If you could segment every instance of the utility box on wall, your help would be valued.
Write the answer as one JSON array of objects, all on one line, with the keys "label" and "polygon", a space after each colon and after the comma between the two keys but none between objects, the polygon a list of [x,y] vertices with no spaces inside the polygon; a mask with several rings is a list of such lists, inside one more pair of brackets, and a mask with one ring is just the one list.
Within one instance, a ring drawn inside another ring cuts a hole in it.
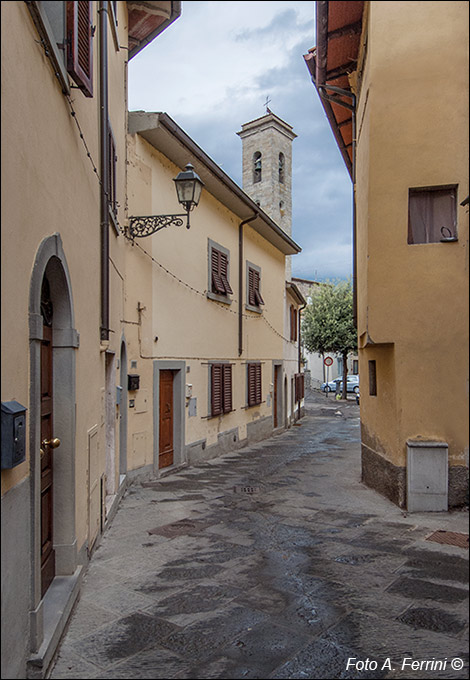
[{"label": "utility box on wall", "polygon": [[407,508],[409,512],[448,511],[448,444],[443,442],[420,440],[408,440],[407,445]]},{"label": "utility box on wall", "polygon": [[10,469],[18,465],[24,461],[26,457],[26,408],[14,400],[1,403],[1,469]]},{"label": "utility box on wall", "polygon": [[140,385],[140,376],[137,374],[128,374],[128,390],[130,391],[134,391],[139,389]]}]

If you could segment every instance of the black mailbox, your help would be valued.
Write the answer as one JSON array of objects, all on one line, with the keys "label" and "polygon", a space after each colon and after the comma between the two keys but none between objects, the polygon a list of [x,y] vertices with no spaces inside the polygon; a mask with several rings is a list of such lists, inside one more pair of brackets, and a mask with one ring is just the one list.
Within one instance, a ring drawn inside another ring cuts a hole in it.
[{"label": "black mailbox", "polygon": [[128,390],[131,391],[138,390],[140,385],[140,376],[137,374],[128,374]]},{"label": "black mailbox", "polygon": [[26,408],[15,401],[1,402],[1,469],[11,469],[24,461],[26,457]]}]

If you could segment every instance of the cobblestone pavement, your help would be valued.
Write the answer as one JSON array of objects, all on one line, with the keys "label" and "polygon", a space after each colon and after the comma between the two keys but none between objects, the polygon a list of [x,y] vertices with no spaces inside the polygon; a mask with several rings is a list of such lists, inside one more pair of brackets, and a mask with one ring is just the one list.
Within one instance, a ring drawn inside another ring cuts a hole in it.
[{"label": "cobblestone pavement", "polygon": [[318,393],[309,395],[301,424],[261,442],[158,480],[134,484],[127,491],[86,572],[81,594],[52,671],[51,678],[263,678],[468,678],[468,550],[425,540],[437,529],[468,533],[468,512],[407,514],[360,483],[359,411],[354,401],[339,402]]}]

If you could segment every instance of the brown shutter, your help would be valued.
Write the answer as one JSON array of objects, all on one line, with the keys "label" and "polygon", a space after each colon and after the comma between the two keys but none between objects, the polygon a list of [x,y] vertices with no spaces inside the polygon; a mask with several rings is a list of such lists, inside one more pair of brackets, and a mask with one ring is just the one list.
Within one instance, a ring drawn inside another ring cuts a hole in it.
[{"label": "brown shutter", "polygon": [[75,82],[87,97],[93,97],[93,66],[92,33],[91,29],[92,21],[92,2],[85,0],[67,1],[67,70]]},{"label": "brown shutter", "polygon": [[211,250],[211,268],[212,288],[212,292],[220,294],[225,294],[225,289],[224,285],[220,276],[220,259],[221,253],[213,247]]},{"label": "brown shutter", "polygon": [[225,254],[220,252],[219,255],[219,263],[220,267],[219,271],[221,280],[227,294],[233,294],[233,290],[232,290],[228,280],[228,259]]},{"label": "brown shutter", "polygon": [[256,404],[260,404],[262,400],[261,376],[261,364],[255,364],[256,372]]},{"label": "brown shutter", "polygon": [[255,304],[259,306],[259,305],[264,304],[264,301],[261,295],[260,290],[260,276],[258,271],[254,270],[254,292]]},{"label": "brown shutter", "polygon": [[253,406],[256,402],[256,370],[255,364],[248,364],[247,368],[248,370],[248,406]]},{"label": "brown shutter", "polygon": [[296,342],[297,340],[297,311],[294,306],[293,309],[293,341]]},{"label": "brown shutter", "polygon": [[114,215],[117,215],[116,186],[116,174],[117,160],[114,136],[111,127],[108,122],[108,151],[109,155],[108,160],[108,204]]},{"label": "brown shutter", "polygon": [[218,364],[211,365],[211,415],[218,415],[222,413],[223,394],[222,389],[222,365]]},{"label": "brown shutter", "polygon": [[294,308],[292,304],[290,307],[290,340],[293,341],[294,339],[294,328],[293,324],[294,324],[293,314]]},{"label": "brown shutter", "polygon": [[256,306],[255,291],[255,271],[251,268],[249,268],[248,283],[248,304],[252,306]]},{"label": "brown shutter", "polygon": [[232,366],[229,364],[225,364],[223,367],[223,412],[226,413],[232,411]]}]

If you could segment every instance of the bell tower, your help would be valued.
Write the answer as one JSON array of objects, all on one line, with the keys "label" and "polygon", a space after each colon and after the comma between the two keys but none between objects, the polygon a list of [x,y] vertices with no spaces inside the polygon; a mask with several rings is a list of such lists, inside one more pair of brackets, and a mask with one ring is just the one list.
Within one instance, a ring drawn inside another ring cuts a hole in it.
[{"label": "bell tower", "polygon": [[[242,188],[290,237],[292,233],[292,142],[297,136],[289,125],[266,108],[267,113],[263,116],[242,125],[241,131],[237,133],[242,140]],[[286,263],[286,273],[290,279],[290,256]]]}]

